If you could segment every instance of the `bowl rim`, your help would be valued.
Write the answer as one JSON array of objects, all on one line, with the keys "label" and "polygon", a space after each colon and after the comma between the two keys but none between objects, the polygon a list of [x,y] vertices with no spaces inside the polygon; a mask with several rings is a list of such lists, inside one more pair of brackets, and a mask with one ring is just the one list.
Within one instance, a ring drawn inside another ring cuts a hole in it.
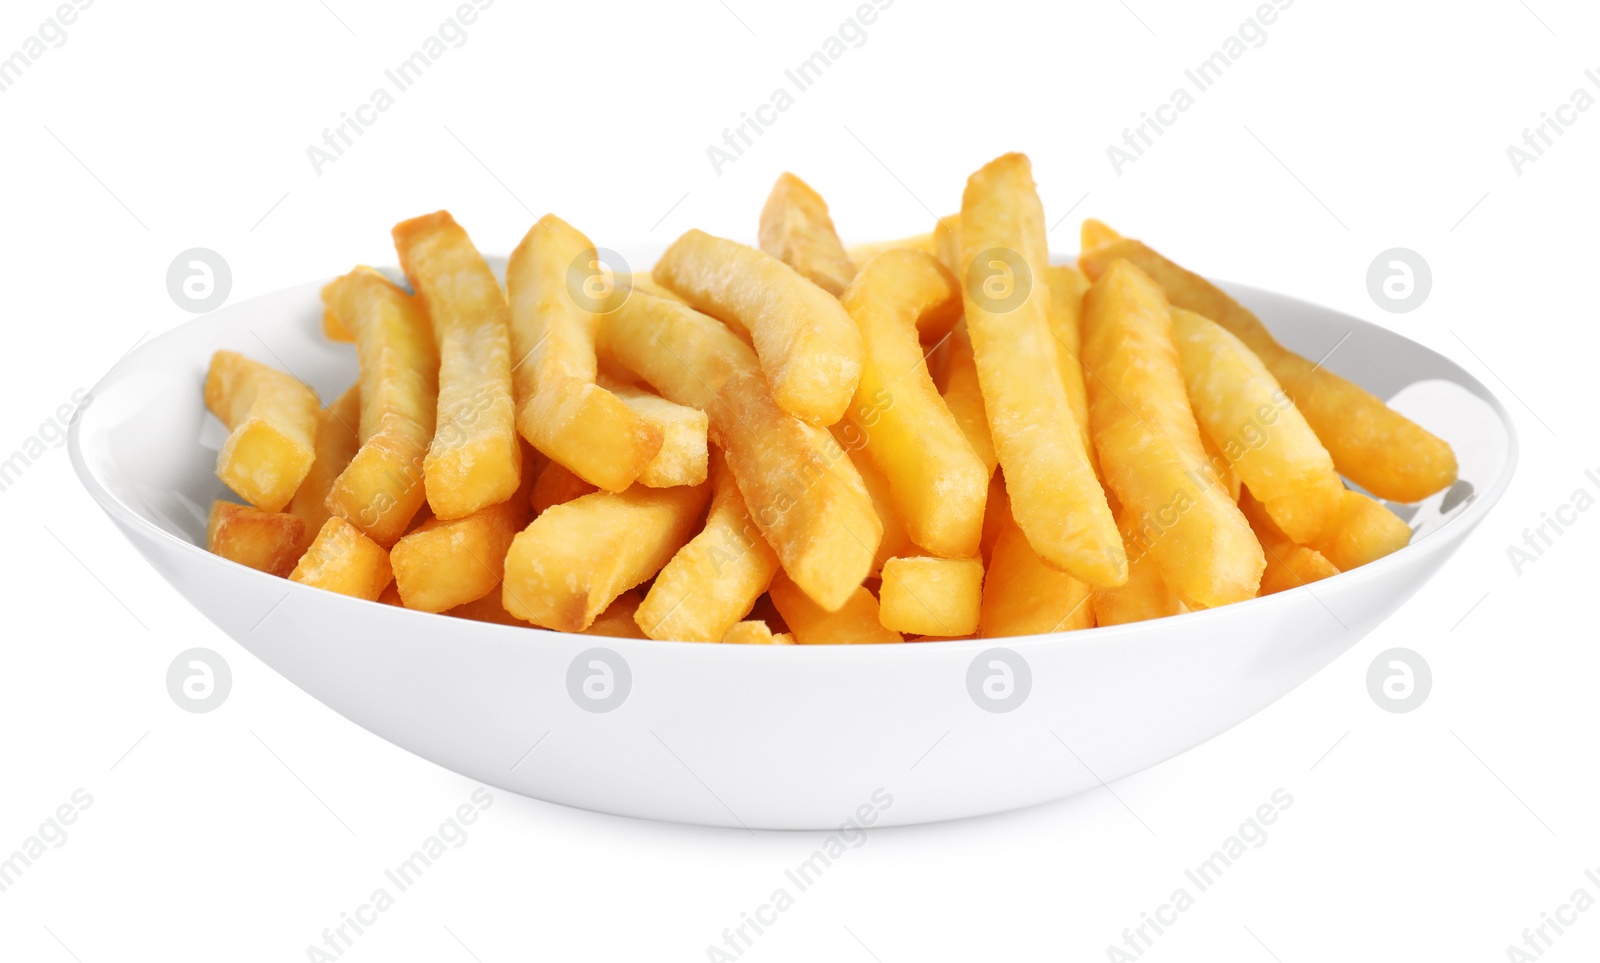
[{"label": "bowl rim", "polygon": [[[1239,612],[1244,605],[1257,612],[1268,606],[1289,606],[1311,597],[1332,615],[1332,610],[1317,596],[1324,592],[1343,592],[1369,580],[1382,578],[1453,541],[1464,539],[1490,512],[1509,487],[1519,462],[1520,440],[1516,426],[1500,396],[1453,359],[1394,330],[1332,308],[1269,289],[1212,278],[1213,282],[1231,295],[1264,296],[1340,316],[1351,325],[1405,341],[1444,360],[1462,374],[1499,419],[1506,433],[1505,463],[1501,472],[1466,508],[1428,536],[1378,560],[1309,585],[1218,607],[1133,623],[1024,636],[946,640],[906,644],[823,644],[786,646],[722,645],[667,641],[666,646],[695,650],[817,650],[835,653],[811,658],[861,658],[836,653],[861,648],[877,650],[932,649],[953,654],[982,652],[994,648],[1035,648],[1047,645],[1087,645],[1150,632],[1182,633],[1181,627],[1197,626]],[[68,423],[68,456],[80,481],[98,505],[118,523],[160,543],[172,545],[207,564],[230,565],[249,576],[264,579],[291,593],[314,592],[319,596],[338,595],[236,564],[172,533],[144,517],[106,488],[90,467],[83,451],[82,424],[85,416],[94,417],[94,404],[80,406]],[[344,602],[448,622],[456,633],[481,633],[480,639],[521,637],[530,630],[543,640],[560,639],[614,648],[660,651],[664,641],[568,633],[534,626],[511,626],[413,610],[349,596],[340,596]],[[312,284],[289,286],[236,302],[177,325],[128,352],[95,382],[88,395],[92,400],[127,362],[181,331],[216,320],[215,315]],[[1052,263],[1072,263],[1071,259],[1052,258]],[[333,278],[312,282],[321,287]],[[490,263],[505,259],[489,256]]]}]

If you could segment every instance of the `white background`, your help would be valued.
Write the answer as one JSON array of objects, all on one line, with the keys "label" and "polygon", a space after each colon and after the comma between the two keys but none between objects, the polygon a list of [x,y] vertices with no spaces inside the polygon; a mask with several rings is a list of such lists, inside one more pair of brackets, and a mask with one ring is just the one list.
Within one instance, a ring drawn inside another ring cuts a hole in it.
[{"label": "white background", "polygon": [[[1057,804],[953,824],[873,832],[748,951],[745,960],[1100,959],[1280,786],[1295,799],[1268,835],[1143,955],[1150,960],[1496,960],[1582,885],[1600,861],[1596,808],[1594,575],[1600,512],[1589,512],[1519,576],[1506,551],[1600,469],[1594,414],[1597,109],[1583,114],[1539,161],[1514,172],[1505,150],[1600,68],[1600,10],[1573,0],[1295,3],[1144,157],[1117,175],[1106,151],[1256,8],[1250,0],[943,4],[901,0],[741,158],[717,176],[705,153],[852,13],[852,0],[786,5],[747,0],[530,5],[501,0],[339,160],[316,174],[305,153],[455,10],[453,2],[100,3],[0,98],[0,280],[5,284],[0,456],[16,449],[135,343],[186,321],[164,286],[168,263],[184,248],[212,247],[233,266],[233,302],[367,262],[392,263],[387,229],[400,218],[448,206],[486,251],[508,252],[538,215],[554,209],[602,243],[664,243],[688,227],[752,238],[759,206],[777,173],[794,169],[826,195],[847,240],[916,234],[956,206],[966,174],[1006,149],[1030,153],[1052,223],[1057,251],[1075,252],[1078,219],[1092,213],[1204,272],[1298,295],[1383,323],[1460,361],[1507,399],[1524,443],[1512,490],[1442,574],[1383,626],[1303,687],[1223,737],[1146,773]],[[476,788],[360,730],[275,675],[198,616],[145,565],[92,504],[55,447],[0,496],[6,614],[0,680],[0,851],[10,852],[80,786],[94,797],[68,835],[0,896],[0,959],[299,960]],[[581,813],[499,792],[471,833],[343,956],[361,960],[700,960],[815,847],[817,835],[704,830]],[[216,648],[233,666],[233,695],[210,715],[181,712],[163,685],[172,656],[193,645]],[[1404,716],[1376,708],[1363,681],[1374,655],[1398,644],[1423,652],[1435,674],[1429,701]],[[1394,245],[1416,249],[1433,267],[1432,297],[1409,315],[1380,312],[1365,288],[1368,262]],[[18,49],[55,7],[46,0],[9,0],[0,11],[0,57]],[[1600,948],[1600,910],[1590,909],[1543,955],[1546,960],[1591,960]]]}]

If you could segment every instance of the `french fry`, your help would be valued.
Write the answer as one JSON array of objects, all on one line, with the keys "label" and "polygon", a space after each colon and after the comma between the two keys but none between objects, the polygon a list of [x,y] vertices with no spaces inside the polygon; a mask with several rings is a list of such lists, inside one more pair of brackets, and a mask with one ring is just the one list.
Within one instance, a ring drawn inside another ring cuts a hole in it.
[{"label": "french fry", "polygon": [[861,243],[848,248],[847,253],[853,264],[860,265],[886,250],[903,249],[914,250],[929,254],[936,254],[934,236],[931,232],[892,240]]},{"label": "french fry", "polygon": [[[1010,153],[988,164],[970,177],[964,196],[960,231],[966,316],[991,434],[1009,488],[1012,510],[1034,550],[1048,563],[1094,585],[1120,585],[1127,577],[1126,559],[1107,501],[1080,442],[1048,323],[1047,253],[1043,215],[1026,156]],[[1005,282],[998,291],[992,287],[996,279]]]},{"label": "french fry", "polygon": [[878,576],[884,563],[890,557],[915,555],[918,551],[893,507],[889,480],[863,451],[864,439],[860,437],[859,430],[849,423],[842,421],[833,428],[836,439],[845,450],[862,481],[873,509],[880,522],[882,532],[868,576]]},{"label": "french fry", "polygon": [[1089,586],[1074,576],[1051,567],[1037,555],[1015,520],[1007,512],[999,521],[999,529],[984,581],[977,631],[979,637],[990,638],[1005,636],[1046,634],[1090,628],[1094,625]]},{"label": "french fry", "polygon": [[558,462],[549,461],[537,475],[530,494],[530,504],[535,515],[541,514],[553,505],[565,503],[599,490],[597,486],[588,483]]},{"label": "french fry", "polygon": [[984,465],[988,474],[992,476],[997,466],[998,462],[989,428],[970,339],[964,325],[958,325],[947,344],[948,350],[945,367],[945,387],[942,395],[944,403],[972,449]]},{"label": "french fry", "polygon": [[252,507],[218,500],[213,502],[207,525],[207,549],[214,554],[265,573],[285,578],[295,567],[304,543],[304,521],[293,514],[265,512]]},{"label": "french fry", "polygon": [[1122,236],[1105,224],[1097,219],[1089,218],[1082,223],[1080,234],[1080,250],[1085,253],[1096,250],[1122,240]]},{"label": "french fry", "polygon": [[991,478],[985,513],[981,543],[981,555],[987,568],[990,563],[994,546],[998,539],[1002,528],[1012,520],[1010,503],[1002,473],[997,472]]},{"label": "french fry", "polygon": [[801,275],[835,296],[841,295],[855,276],[856,266],[840,242],[825,202],[819,194],[797,176],[787,172],[779,176],[760,215],[758,236],[761,250],[787,264]]},{"label": "french fry", "polygon": [[1178,266],[1140,242],[1124,238],[1083,254],[1079,266],[1096,280],[1115,260],[1127,259],[1161,285],[1173,305],[1207,317],[1235,335],[1256,354],[1283,387],[1330,454],[1338,471],[1378,497],[1401,502],[1416,502],[1454,483],[1458,467],[1451,446],[1390,408],[1366,390],[1280,345],[1256,316],[1209,281]]},{"label": "french fry", "polygon": [[879,621],[879,603],[867,589],[859,585],[855,586],[844,604],[830,611],[817,604],[811,596],[781,571],[774,578],[768,593],[782,616],[797,644],[846,644],[903,642],[901,634],[885,627]]},{"label": "french fry", "polygon": [[1339,505],[1344,488],[1330,456],[1292,401],[1254,353],[1242,341],[1209,319],[1176,307],[1171,312],[1173,336],[1190,402],[1205,437],[1214,440],[1226,459],[1284,533],[1297,542],[1308,542],[1322,530]]},{"label": "french fry", "polygon": [[359,268],[324,287],[323,298],[329,309],[348,321],[355,338],[360,374],[359,449],[326,493],[326,510],[351,522],[380,545],[392,546],[406,530],[426,500],[424,465],[433,438],[438,400],[438,355],[426,313],[417,301],[372,269]]},{"label": "french fry", "polygon": [[984,575],[983,563],[977,558],[902,557],[889,559],[884,566],[879,599],[879,619],[886,628],[905,634],[951,637],[971,634],[977,630]]},{"label": "french fry", "polygon": [[1081,360],[1082,326],[1082,303],[1090,282],[1076,268],[1068,266],[1051,266],[1048,270],[1050,297],[1048,320],[1062,374],[1063,384],[1083,451],[1098,479],[1101,472],[1090,434],[1087,387]]},{"label": "french fry", "polygon": [[1240,506],[1262,545],[1266,556],[1266,568],[1262,577],[1260,595],[1265,596],[1313,582],[1339,574],[1339,569],[1316,549],[1295,543],[1277,526],[1261,503],[1246,489],[1240,496]]},{"label": "french fry", "polygon": [[512,254],[506,274],[510,309],[511,348],[516,358],[514,377],[518,431],[538,450],[598,487],[613,492],[625,490],[655,457],[662,445],[661,431],[613,393],[598,385],[594,340],[598,309],[610,303],[588,299],[588,265],[598,265],[592,241],[556,216],[547,214],[533,226]]},{"label": "french fry", "polygon": [[721,641],[725,643],[736,644],[794,644],[794,638],[787,633],[774,633],[764,620],[745,620],[737,623],[729,629]]},{"label": "french fry", "polygon": [[506,554],[513,539],[534,516],[528,493],[519,493],[506,501],[457,519],[430,519],[397,541],[389,553],[396,585],[407,609],[440,613],[492,593],[503,582]]},{"label": "french fry", "polygon": [[826,609],[838,609],[868,573],[883,529],[858,474],[844,452],[827,432],[808,425],[779,408],[750,348],[712,318],[672,301],[636,294],[601,320],[601,351],[651,384],[668,400],[701,409],[709,416],[713,439],[719,443],[760,532],[777,553],[786,572]]},{"label": "french fry", "polygon": [[523,459],[515,426],[507,305],[498,282],[468,237],[446,211],[402,222],[392,230],[400,262],[430,320],[439,359],[436,427],[423,466],[426,498],[436,516],[445,519],[460,518],[509,498],[518,489]]},{"label": "french fry", "polygon": [[1242,482],[1237,472],[1202,425],[1201,430],[1201,439],[1208,466],[1211,472],[1219,481],[1232,499],[1236,502],[1241,498]]},{"label": "french fry", "polygon": [[218,351],[213,355],[204,386],[204,400],[208,409],[230,430],[217,458],[217,477],[256,508],[277,513],[287,505],[314,462],[316,427],[321,407],[315,393],[292,376],[230,351]]},{"label": "french fry", "polygon": [[515,617],[558,631],[579,632],[587,628],[618,596],[655,575],[691,536],[709,495],[708,485],[662,489],[634,486],[621,493],[599,491],[547,509],[514,538],[505,558],[502,604]]},{"label": "french fry", "polygon": [[1090,290],[1085,300],[1083,354],[1084,367],[1093,374],[1089,381],[1092,433],[1106,483],[1141,529],[1135,541],[1152,554],[1167,586],[1191,608],[1216,606],[1255,597],[1266,560],[1244,516],[1206,469],[1203,445],[1188,398],[1172,338],[1171,312],[1159,286],[1128,262],[1112,263]]},{"label": "french fry", "polygon": [[645,421],[660,432],[662,440],[659,451],[639,472],[637,482],[650,487],[670,487],[702,484],[708,477],[709,454],[708,443],[709,419],[703,411],[671,402],[653,393],[631,386],[608,384],[602,378],[602,384]]},{"label": "french fry", "polygon": [[286,510],[303,521],[304,536],[301,550],[305,550],[330,514],[325,502],[329,491],[359,449],[357,430],[360,416],[360,391],[358,383],[347,390],[333,403],[319,413],[314,443],[315,456],[310,470],[297,489]]},{"label": "french fry", "polygon": [[864,349],[863,372],[848,416],[864,434],[868,455],[890,480],[892,504],[914,542],[931,554],[955,559],[977,554],[989,474],[939,395],[928,372],[917,336],[917,318],[932,314],[952,316],[961,310],[961,295],[955,279],[929,255],[897,249],[878,256],[863,266],[842,301],[860,331]]},{"label": "french fry", "polygon": [[[500,592],[492,591],[480,598],[457,606],[444,613],[449,616],[496,624],[525,628],[529,628],[530,624],[513,616],[505,610]],[[397,592],[395,604],[400,604]]]},{"label": "french fry", "polygon": [[289,576],[289,580],[371,601],[377,600],[393,579],[388,552],[343,518],[331,515]]},{"label": "french fry", "polygon": [[962,214],[958,213],[938,218],[933,235],[933,253],[947,269],[960,278],[962,273],[961,236]]},{"label": "french fry", "polygon": [[396,587],[392,580],[382,591],[376,601],[381,604],[388,605],[398,608],[404,608],[404,604]]},{"label": "french fry", "polygon": [[1412,533],[1408,525],[1383,504],[1359,492],[1344,490],[1338,509],[1330,519],[1327,528],[1308,543],[1341,571],[1348,571],[1397,551],[1408,544]]},{"label": "french fry", "polygon": [[355,339],[353,332],[337,314],[330,308],[325,308],[323,316],[323,329],[324,337],[333,342],[344,343],[353,343]]},{"label": "french fry", "polygon": [[[1096,626],[1107,626],[1132,623],[1181,614],[1187,609],[1166,585],[1154,558],[1139,545],[1136,521],[1124,509],[1114,509],[1129,560],[1130,572],[1128,582],[1121,586],[1094,590],[1091,599]],[[1272,564],[1269,557],[1267,564],[1269,572]]]},{"label": "french fry", "polygon": [[836,298],[811,283],[781,261],[755,249],[693,229],[673,243],[655,267],[652,276],[697,309],[748,331],[776,402],[786,412],[814,424],[831,425],[841,417],[850,402],[860,376],[862,349],[859,332]]},{"label": "french fry", "polygon": [[648,637],[640,629],[635,619],[636,612],[642,601],[640,594],[635,589],[628,589],[619,595],[594,621],[582,634],[618,638],[644,639]]},{"label": "french fry", "polygon": [[632,272],[623,279],[619,279],[618,283],[626,285],[629,290],[684,303],[680,297],[665,287],[655,282],[649,271]]},{"label": "french fry", "polygon": [[721,640],[731,627],[750,612],[756,600],[764,593],[780,565],[776,554],[761,536],[749,514],[725,459],[718,455],[712,474],[712,502],[703,528],[664,565],[636,613],[637,624],[649,638],[683,641],[714,642]]}]

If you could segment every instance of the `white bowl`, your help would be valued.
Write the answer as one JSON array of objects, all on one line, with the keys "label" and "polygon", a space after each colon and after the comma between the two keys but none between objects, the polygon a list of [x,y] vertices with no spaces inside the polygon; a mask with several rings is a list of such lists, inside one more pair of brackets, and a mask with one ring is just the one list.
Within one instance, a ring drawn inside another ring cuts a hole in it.
[{"label": "white bowl", "polygon": [[[847,823],[910,824],[1007,810],[1073,794],[1164,761],[1230,728],[1284,695],[1362,638],[1434,575],[1507,488],[1518,449],[1511,419],[1490,390],[1450,360],[1380,327],[1275,293],[1225,284],[1290,346],[1316,359],[1338,344],[1326,365],[1388,400],[1456,447],[1463,482],[1406,513],[1417,532],[1412,545],[1373,564],[1309,586],[1236,605],[1146,623],[1027,638],[877,646],[732,646],[607,639],[465,621],[353,599],[268,576],[209,554],[201,547],[207,507],[225,492],[213,469],[223,430],[202,407],[201,386],[212,351],[228,348],[288,369],[330,400],[355,378],[354,351],[323,340],[318,281],[223,309],[173,330],[132,352],[98,383],[69,436],[72,461],[86,488],[163,577],[239,644],[335,711],[397,745],[478,781],[536,798],[616,814],[745,828],[824,829]],[[1011,712],[969,691],[969,681],[995,676],[996,647],[1025,662],[1032,688]],[[625,664],[632,688],[611,711],[572,691],[607,659]]]}]

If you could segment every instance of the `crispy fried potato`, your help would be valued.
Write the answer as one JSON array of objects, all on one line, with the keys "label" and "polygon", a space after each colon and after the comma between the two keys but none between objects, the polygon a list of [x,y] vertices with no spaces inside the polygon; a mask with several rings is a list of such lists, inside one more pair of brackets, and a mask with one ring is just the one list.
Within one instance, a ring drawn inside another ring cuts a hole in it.
[{"label": "crispy fried potato", "polygon": [[231,431],[219,451],[217,477],[256,508],[276,513],[287,505],[314,462],[316,427],[321,407],[315,393],[292,376],[230,351],[218,351],[213,355],[204,386],[205,405]]},{"label": "crispy fried potato", "polygon": [[960,233],[966,317],[993,441],[1009,487],[1012,511],[1036,552],[1049,564],[1095,585],[1116,585],[1127,579],[1126,560],[1107,501],[1081,444],[1048,323],[1048,257],[1042,211],[1026,156],[1011,153],[992,162],[971,176],[964,195]]},{"label": "crispy fried potato", "polygon": [[956,559],[977,554],[989,474],[939,395],[926,368],[917,334],[917,318],[931,314],[953,316],[961,310],[961,295],[955,279],[930,256],[912,251],[887,251],[865,264],[844,296],[843,304],[860,330],[865,353],[861,378],[848,416],[865,436],[868,455],[890,480],[892,504],[915,544],[932,554]]},{"label": "crispy fried potato", "polygon": [[708,477],[709,453],[708,442],[709,420],[704,411],[668,401],[656,394],[635,387],[606,382],[603,378],[601,384],[613,393],[645,421],[660,431],[662,442],[659,451],[639,472],[637,482],[650,487],[670,487],[702,484]]},{"label": "crispy fried potato", "polygon": [[635,618],[636,612],[642,602],[640,594],[635,589],[628,589],[619,595],[594,621],[582,634],[618,638],[644,639],[648,637],[640,630]]},{"label": "crispy fried potato", "polygon": [[655,279],[684,298],[693,307],[749,332],[774,398],[784,411],[814,424],[831,425],[841,417],[850,402],[860,376],[862,351],[860,335],[838,300],[805,279],[782,261],[755,249],[693,229],[673,243],[653,270]]},{"label": "crispy fried potato", "polygon": [[547,509],[514,538],[505,558],[503,604],[509,613],[530,623],[562,631],[579,632],[589,627],[618,596],[655,575],[691,536],[709,495],[709,485],[660,489],[633,486],[623,493],[597,492]]},{"label": "crispy fried potato", "polygon": [[794,638],[787,633],[774,633],[764,620],[744,620],[731,627],[721,641],[725,643],[736,644],[795,644]]},{"label": "crispy fried potato", "polygon": [[1038,556],[1011,515],[1006,512],[999,520],[999,529],[984,582],[977,631],[981,638],[1044,634],[1090,628],[1094,625],[1089,586],[1072,575],[1053,568]]},{"label": "crispy fried potato", "polygon": [[655,282],[649,271],[632,272],[624,278],[619,278],[618,283],[626,286],[629,290],[654,296],[685,303],[679,296],[667,288]]},{"label": "crispy fried potato", "polygon": [[331,515],[289,576],[289,580],[371,601],[377,600],[393,578],[388,552],[343,518]]},{"label": "crispy fried potato", "polygon": [[713,469],[711,506],[702,531],[681,548],[661,570],[636,613],[638,625],[648,637],[666,640],[712,642],[721,640],[731,627],[750,612],[755,602],[765,591],[779,567],[778,557],[756,529],[725,459],[719,455]]},{"label": "crispy fried potato", "polygon": [[1269,515],[1292,540],[1303,543],[1317,536],[1337,508],[1344,488],[1330,456],[1292,401],[1262,363],[1241,340],[1207,318],[1176,307],[1171,312],[1173,336],[1190,402],[1206,437],[1213,439],[1238,476],[1264,505]]},{"label": "crispy fried potato", "polygon": [[1210,473],[1216,478],[1235,502],[1239,501],[1242,489],[1242,482],[1237,472],[1202,425],[1200,434],[1203,448]]},{"label": "crispy fried potato", "polygon": [[514,537],[532,520],[533,513],[528,493],[519,493],[504,502],[454,520],[430,519],[398,540],[389,553],[396,585],[407,609],[440,613],[489,594],[502,584],[506,554]]},{"label": "crispy fried potato", "polygon": [[1339,574],[1339,569],[1316,549],[1294,543],[1273,521],[1262,504],[1246,489],[1240,496],[1240,506],[1262,545],[1266,556],[1266,568],[1263,574],[1259,595],[1265,596],[1300,586]]},{"label": "crispy fried potato", "polygon": [[302,519],[293,514],[265,512],[252,507],[217,500],[213,502],[207,525],[207,549],[214,554],[265,573],[281,577],[287,576],[294,568],[302,552],[305,525]]},{"label": "crispy fried potato", "polygon": [[859,476],[841,448],[826,431],[812,427],[780,409],[759,369],[755,354],[723,325],[694,310],[667,300],[636,294],[601,321],[601,351],[651,384],[667,399],[708,413],[713,438],[724,450],[736,482],[763,537],[776,550],[786,572],[826,609],[838,609],[868,573],[883,530]]},{"label": "crispy fried potato", "polygon": [[906,634],[948,637],[969,635],[977,629],[984,574],[983,563],[977,558],[902,557],[889,559],[884,566],[879,601],[879,619],[886,628]]},{"label": "crispy fried potato", "polygon": [[861,265],[875,256],[888,250],[901,249],[915,250],[932,255],[937,252],[933,233],[925,233],[892,240],[861,243],[848,248],[847,252],[853,264]]},{"label": "crispy fried potato", "polygon": [[360,373],[361,397],[358,432],[361,446],[326,494],[326,510],[348,520],[381,545],[390,546],[401,537],[425,502],[424,465],[433,436],[438,402],[438,354],[426,313],[417,301],[372,269],[359,268],[324,287],[323,302],[349,322],[355,337]]},{"label": "crispy fried potato", "polygon": [[964,325],[958,325],[949,341],[945,367],[945,385],[942,395],[944,403],[972,449],[992,477],[998,462],[989,428],[970,339]]},{"label": "crispy fried potato", "polygon": [[345,391],[337,400],[319,413],[314,443],[315,456],[311,469],[298,487],[286,510],[302,520],[304,531],[302,551],[308,546],[330,514],[325,502],[329,491],[359,449],[358,429],[360,414],[360,389],[358,383]]},{"label": "crispy fried potato", "polygon": [[604,270],[588,238],[554,215],[546,215],[533,226],[513,253],[507,271],[518,429],[532,446],[599,488],[615,492],[625,490],[655,457],[663,443],[660,429],[598,383],[594,339],[598,308],[607,306],[612,283],[602,277],[602,290],[592,292],[588,270]]},{"label": "crispy fried potato", "polygon": [[882,533],[868,575],[874,577],[880,574],[883,563],[890,557],[916,555],[917,550],[893,506],[889,480],[864,452],[865,441],[854,426],[846,421],[842,421],[832,429],[836,439],[845,450],[853,466],[857,470],[882,529]]},{"label": "crispy fried potato", "polygon": [[355,339],[354,333],[332,308],[325,307],[323,317],[323,334],[330,341],[341,343],[353,343]]},{"label": "crispy fried potato", "polygon": [[[450,616],[491,623],[524,628],[529,628],[530,624],[513,616],[504,609],[500,592],[492,591],[482,597],[455,607],[443,613]],[[402,604],[396,592],[396,605]]]},{"label": "crispy fried potato", "polygon": [[798,644],[843,644],[903,642],[901,634],[885,627],[879,622],[879,603],[866,588],[858,585],[854,587],[845,603],[832,611],[823,608],[781,571],[774,578],[768,593]]},{"label": "crispy fried potato", "polygon": [[1109,245],[1122,239],[1121,235],[1099,220],[1091,218],[1083,222],[1080,233],[1080,251],[1086,253]]},{"label": "crispy fried potato", "polygon": [[933,254],[954,274],[960,279],[962,273],[961,234],[962,214],[958,212],[938,219],[933,234]]},{"label": "crispy fried potato", "polygon": [[1206,471],[1203,444],[1188,398],[1171,333],[1170,309],[1159,287],[1128,262],[1112,263],[1085,298],[1083,364],[1092,375],[1089,384],[1092,434],[1106,482],[1140,528],[1136,543],[1154,556],[1166,585],[1191,608],[1216,606],[1255,597],[1266,560],[1245,518],[1218,482]]},{"label": "crispy fried potato", "polygon": [[1341,571],[1348,571],[1397,551],[1408,544],[1412,533],[1408,525],[1383,504],[1361,493],[1345,489],[1337,510],[1330,519],[1327,528],[1308,543]]},{"label": "crispy fried potato", "polygon": [[1075,268],[1068,266],[1053,266],[1048,269],[1050,292],[1048,320],[1062,374],[1063,385],[1083,450],[1097,478],[1101,475],[1098,460],[1090,435],[1087,387],[1081,360],[1082,302],[1091,282]]},{"label": "crispy fried potato", "polygon": [[1330,454],[1338,471],[1378,497],[1401,502],[1416,502],[1454,483],[1458,467],[1451,446],[1385,405],[1380,399],[1322,366],[1282,347],[1255,315],[1209,281],[1186,270],[1136,240],[1118,240],[1083,255],[1079,266],[1092,278],[1097,278],[1117,259],[1127,259],[1161,285],[1173,305],[1207,317],[1235,335],[1255,352],[1288,394]]},{"label": "crispy fried potato", "polygon": [[759,226],[760,249],[787,264],[804,277],[835,296],[841,295],[854,277],[857,269],[839,239],[823,198],[801,179],[786,171],[779,176],[760,215]]},{"label": "crispy fried potato", "polygon": [[1137,522],[1121,507],[1114,509],[1129,560],[1130,572],[1128,581],[1123,586],[1093,590],[1091,602],[1096,626],[1125,624],[1181,614],[1188,609],[1166,585],[1154,558],[1140,546]]},{"label": "crispy fried potato", "polygon": [[392,231],[401,264],[429,318],[439,358],[436,428],[423,466],[426,497],[435,515],[444,519],[459,518],[508,499],[519,486],[523,458],[517,437],[512,389],[508,307],[498,282],[468,237],[447,212],[442,211],[400,223]]},{"label": "crispy fried potato", "polygon": [[541,514],[551,506],[568,502],[599,490],[598,487],[586,482],[558,462],[549,461],[537,475],[530,494],[530,504],[535,515]]}]

